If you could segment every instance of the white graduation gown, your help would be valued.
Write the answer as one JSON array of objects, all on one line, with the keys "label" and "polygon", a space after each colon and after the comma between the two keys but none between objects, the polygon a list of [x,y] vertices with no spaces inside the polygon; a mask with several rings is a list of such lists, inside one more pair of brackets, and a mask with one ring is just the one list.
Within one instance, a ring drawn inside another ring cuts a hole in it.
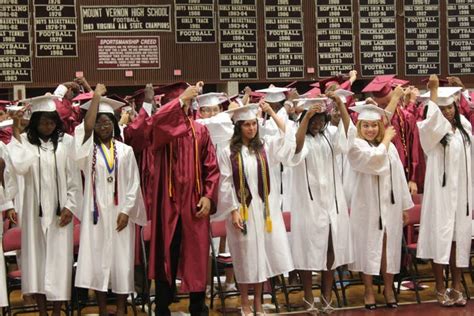
[{"label": "white graduation gown", "polygon": [[209,118],[204,118],[198,119],[195,121],[205,126],[209,131],[210,136],[212,142],[216,149],[216,153],[221,147],[225,146],[232,136],[234,131],[234,125],[228,113],[222,112],[214,116]]},{"label": "white graduation gown", "polygon": [[329,126],[324,130],[324,137],[321,133],[315,136],[307,135],[301,152],[296,154],[292,162],[296,165],[293,169],[293,182],[291,186],[292,205],[291,234],[291,247],[295,268],[301,270],[327,270],[327,257],[329,233],[331,227],[331,233],[335,258],[332,269],[351,262],[353,258],[348,208],[346,202],[338,165],[335,158],[341,151],[340,134],[346,135],[341,121],[339,127]]},{"label": "white graduation gown", "polygon": [[[96,171],[96,195],[99,211],[99,218],[97,224],[93,225],[93,195],[91,173],[94,147],[93,134],[83,145],[84,133],[84,125],[80,124],[75,131],[75,152],[76,158],[85,178],[84,189],[84,206],[81,224],[80,244],[75,285],[82,288],[87,288],[104,292],[109,289],[118,294],[128,294],[134,291],[135,224],[143,226],[147,223],[146,214],[140,186],[140,179],[137,165],[132,148],[118,141],[115,142],[118,165],[118,206],[114,206],[114,183],[106,181],[109,175],[105,162],[99,149],[97,150]],[[121,212],[129,215],[129,223],[121,232],[116,231],[118,216]]]},{"label": "white graduation gown", "polygon": [[[8,146],[14,171],[23,177],[24,183],[21,223],[22,233],[21,243],[22,247],[21,263],[22,271],[22,294],[45,294],[48,301],[66,301],[70,299],[73,257],[73,220],[65,227],[59,227],[59,218],[56,214],[57,202],[57,182],[59,186],[59,195],[60,209],[67,208],[79,218],[81,213],[81,180],[79,171],[71,156],[73,149],[73,138],[69,135],[65,134],[59,143],[56,152],[57,172],[58,178],[56,174],[54,148],[52,141],[45,142],[41,141],[42,148],[38,155],[38,146],[31,144],[28,140],[26,134],[21,134],[21,143],[13,138]],[[43,216],[39,217],[39,198],[40,192]],[[40,160],[41,162],[41,180],[39,170]]]},{"label": "white graduation gown", "polygon": [[[393,274],[399,273],[400,267],[403,226],[402,211],[414,206],[409,193],[402,164],[395,146],[391,142],[387,152],[386,146],[381,144],[376,147],[371,146],[367,141],[356,137],[352,142],[347,156],[353,170],[353,185],[350,220],[351,224],[354,255],[354,262],[349,265],[349,269],[371,275],[379,275],[381,266],[384,230],[387,236],[386,252],[387,262],[387,272]],[[392,181],[395,205],[391,201],[391,183]],[[380,212],[382,220],[382,230],[379,229],[379,216]]]},{"label": "white graduation gown", "polygon": [[[0,211],[4,211],[15,208],[12,199],[15,195],[17,191],[17,183],[15,174],[13,174],[10,157],[6,145],[0,141],[0,158],[4,159],[6,165],[4,173],[4,182],[5,186],[0,185]],[[6,273],[4,256],[3,249],[3,241],[0,239],[0,261],[0,307],[8,306],[8,298],[6,282]],[[3,219],[0,215],[0,236],[3,236]]]},{"label": "white graduation gown", "polygon": [[240,204],[235,192],[232,175],[232,167],[230,159],[230,150],[229,145],[219,153],[220,183],[218,205],[218,217],[226,219],[227,238],[233,261],[235,275],[238,283],[260,283],[266,281],[268,278],[294,270],[286,231],[279,203],[279,184],[276,180],[275,174],[280,172],[280,161],[285,158],[292,157],[296,144],[290,133],[285,140],[285,135],[278,135],[265,143],[265,148],[269,165],[270,175],[270,192],[269,196],[270,214],[272,221],[272,232],[267,232],[265,228],[264,211],[265,207],[258,193],[258,168],[255,154],[251,154],[246,146],[242,147],[244,171],[252,197],[248,212],[247,231],[246,235],[232,226],[231,211],[239,208]]},{"label": "white graduation gown", "polygon": [[[452,241],[456,241],[456,267],[468,267],[471,247],[472,197],[472,185],[471,154],[471,147],[467,142],[465,149],[461,133],[458,128],[453,133],[451,124],[443,115],[437,105],[430,101],[428,105],[427,119],[417,123],[420,133],[420,139],[422,147],[427,157],[426,162],[426,173],[421,215],[420,229],[417,248],[417,257],[427,259],[433,259],[436,264],[449,264]],[[451,135],[446,150],[446,186],[442,188],[444,149],[439,141],[447,134]],[[471,135],[471,124],[461,114],[461,122],[467,133]],[[469,202],[469,213],[466,208]]]},{"label": "white graduation gown", "polygon": [[349,159],[347,157],[347,153],[350,147],[349,139],[354,139],[357,133],[357,130],[354,124],[350,121],[348,130],[347,137],[345,133],[339,133],[339,142],[341,151],[336,157],[336,163],[337,163],[341,178],[347,205],[350,205],[353,183],[351,182],[354,178],[352,169],[350,165]]}]

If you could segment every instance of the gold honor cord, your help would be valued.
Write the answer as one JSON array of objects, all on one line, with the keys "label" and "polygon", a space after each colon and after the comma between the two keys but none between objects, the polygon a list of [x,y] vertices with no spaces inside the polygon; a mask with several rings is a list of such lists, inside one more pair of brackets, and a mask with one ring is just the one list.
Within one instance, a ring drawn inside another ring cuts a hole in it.
[{"label": "gold honor cord", "polygon": [[173,198],[173,192],[172,173],[172,168],[173,150],[173,146],[171,142],[169,145],[169,164],[168,183],[168,191],[170,199],[172,196]]},{"label": "gold honor cord", "polygon": [[110,154],[109,156],[108,151],[106,145],[103,143],[101,143],[101,147],[103,155],[106,161],[109,172],[114,169],[114,153],[115,149],[112,141],[110,141]]},{"label": "gold honor cord", "polygon": [[245,225],[248,220],[248,208],[246,202],[245,183],[243,170],[243,166],[241,153],[237,156],[238,162],[239,173],[240,191],[240,199],[241,203],[240,208],[240,214],[243,221]]},{"label": "gold honor cord", "polygon": [[198,148],[199,150],[198,141],[196,135],[196,133],[193,122],[191,120],[188,116],[186,116],[190,124],[192,130],[194,145],[194,149],[195,153],[194,156],[195,163],[196,177],[196,183],[199,196],[200,194],[201,196],[201,190],[200,177],[201,171],[200,173],[199,154]]},{"label": "gold honor cord", "polygon": [[269,196],[268,179],[266,162],[264,158],[262,157],[261,153],[258,153],[262,168],[262,176],[264,192],[265,204],[265,209],[264,214],[266,229],[267,232],[270,233],[272,232],[272,222],[270,214],[269,203],[269,199],[268,201]]}]

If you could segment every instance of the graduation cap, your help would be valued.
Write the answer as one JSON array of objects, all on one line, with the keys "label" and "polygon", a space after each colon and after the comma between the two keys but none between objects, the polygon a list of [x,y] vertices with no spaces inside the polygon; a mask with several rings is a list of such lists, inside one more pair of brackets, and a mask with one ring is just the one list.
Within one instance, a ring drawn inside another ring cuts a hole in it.
[{"label": "graduation cap", "polygon": [[[161,104],[165,104],[179,97],[190,85],[185,82],[178,82],[168,85],[154,87],[155,96],[163,94],[164,95],[161,99]],[[135,100],[135,104],[140,107],[143,102],[145,89],[140,89],[135,92],[131,97]]]},{"label": "graduation cap", "polygon": [[[462,88],[460,87],[439,87],[438,90],[438,95],[437,102],[436,102],[438,106],[448,106],[454,103],[456,99],[456,94],[462,90]],[[420,97],[424,99],[429,99],[431,96],[430,91],[429,91],[420,96]]]},{"label": "graduation cap", "polygon": [[364,93],[372,93],[376,97],[381,98],[387,96],[391,92],[393,87],[400,85],[405,85],[409,83],[409,81],[395,78],[395,75],[381,75],[376,77],[361,91]]},{"label": "graduation cap", "polygon": [[253,103],[245,106],[233,109],[227,110],[226,113],[231,114],[232,114],[232,119],[234,122],[250,120],[256,119],[259,107],[259,105],[255,103]]},{"label": "graduation cap", "polygon": [[[115,111],[124,106],[126,104],[125,103],[106,97],[101,97],[99,105],[98,113],[106,113],[115,114]],[[88,110],[92,102],[92,100],[87,102],[82,105],[81,106],[82,109]]]},{"label": "graduation cap", "polygon": [[82,93],[75,97],[72,101],[75,102],[87,101],[92,99],[94,94],[94,92],[92,91],[90,92],[88,92]]},{"label": "graduation cap", "polygon": [[9,127],[13,125],[13,120],[11,119],[7,119],[9,120],[5,120],[1,122],[0,123],[0,129],[3,129]]},{"label": "graduation cap", "polygon": [[383,116],[387,116],[391,115],[391,113],[375,105],[366,103],[365,101],[355,102],[356,106],[350,107],[349,109],[358,113],[359,113],[358,118],[358,120],[375,121],[381,120]]},{"label": "graduation cap", "polygon": [[319,84],[319,89],[320,87],[322,93],[324,93],[326,89],[335,84],[339,85],[343,83],[349,79],[349,77],[348,75],[340,74],[339,75],[323,79],[318,82]]},{"label": "graduation cap", "polygon": [[53,93],[53,95],[54,95],[59,98],[63,98],[66,93],[67,93],[68,89],[65,85],[61,84],[60,83]]},{"label": "graduation cap", "polygon": [[343,103],[346,103],[347,101],[347,97],[354,95],[354,93],[350,91],[343,89],[338,89],[333,93],[336,95],[340,98]]},{"label": "graduation cap", "polygon": [[287,92],[291,90],[290,88],[286,88],[276,87],[274,85],[270,85],[269,87],[265,89],[257,90],[256,92],[264,93],[265,95],[265,101],[272,103],[275,103],[280,102],[286,99],[284,92]]},{"label": "graduation cap", "polygon": [[315,97],[322,94],[320,89],[317,87],[315,87],[311,89],[304,93],[305,96],[311,97]]},{"label": "graduation cap", "polygon": [[227,100],[227,98],[224,93],[220,93],[212,92],[213,93],[209,93],[198,95],[196,98],[197,103],[199,107],[202,107],[217,106],[221,104]]},{"label": "graduation cap", "polygon": [[311,97],[307,97],[305,98],[294,99],[293,101],[298,102],[297,106],[299,107],[303,107],[304,110],[308,110],[311,106],[316,105],[320,105],[324,107],[325,112],[327,108],[326,103],[328,99],[327,97],[317,97],[313,98]]},{"label": "graduation cap", "polygon": [[55,112],[56,110],[56,104],[55,100],[59,99],[58,98],[57,96],[49,94],[46,95],[25,99],[18,101],[21,103],[27,103],[31,105],[31,113],[40,112]]}]

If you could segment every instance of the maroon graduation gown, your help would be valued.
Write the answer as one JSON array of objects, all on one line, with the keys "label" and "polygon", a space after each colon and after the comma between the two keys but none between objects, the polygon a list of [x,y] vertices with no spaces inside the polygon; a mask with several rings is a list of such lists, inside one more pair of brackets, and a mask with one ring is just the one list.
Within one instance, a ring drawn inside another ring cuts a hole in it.
[{"label": "maroon graduation gown", "polygon": [[[175,99],[158,110],[154,115],[147,119],[143,132],[144,146],[148,145],[153,152],[153,176],[149,179],[150,213],[152,234],[149,267],[149,276],[160,281],[166,281],[171,285],[170,246],[179,218],[181,218],[182,232],[181,248],[178,269],[178,274],[182,279],[181,292],[205,292],[209,251],[209,231],[210,223],[209,218],[201,219],[196,218],[197,204],[201,196],[207,196],[212,202],[212,209],[214,213],[217,202],[217,191],[219,179],[219,172],[216,154],[207,128],[187,117],[180,106],[179,99]],[[195,158],[195,146],[192,126],[198,143],[198,151],[200,175],[199,184],[202,192],[199,196],[196,178],[197,168]]]}]

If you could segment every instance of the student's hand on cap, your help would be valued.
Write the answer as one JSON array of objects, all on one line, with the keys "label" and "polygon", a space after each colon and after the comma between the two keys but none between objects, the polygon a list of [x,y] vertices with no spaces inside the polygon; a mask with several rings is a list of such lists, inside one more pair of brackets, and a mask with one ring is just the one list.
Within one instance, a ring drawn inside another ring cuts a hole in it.
[{"label": "student's hand on cap", "polygon": [[17,224],[17,215],[15,210],[14,209],[10,209],[6,211],[7,217],[12,223]]},{"label": "student's hand on cap", "polygon": [[252,89],[248,86],[246,86],[243,91],[245,93],[243,94],[250,95],[252,93]]},{"label": "student's hand on cap", "polygon": [[242,218],[239,211],[237,210],[233,210],[231,213],[232,221],[232,225],[233,225],[235,229],[239,230],[243,230],[244,229],[243,222]]},{"label": "student's hand on cap", "polygon": [[384,140],[390,141],[396,136],[396,132],[393,126],[388,126],[385,131],[384,138]]},{"label": "student's hand on cap", "polygon": [[378,106],[377,102],[370,97],[369,97],[365,99],[365,102],[368,104],[370,104]]},{"label": "student's hand on cap", "polygon": [[433,74],[431,76],[430,74],[429,80],[427,84],[427,89],[431,91],[431,90],[438,89],[439,87],[439,80],[437,75]]},{"label": "student's hand on cap", "polygon": [[273,111],[273,110],[270,105],[270,104],[266,102],[263,100],[259,102],[259,105],[263,112],[269,115],[271,115]]},{"label": "student's hand on cap", "polygon": [[211,207],[211,202],[209,198],[205,197],[201,197],[201,198],[198,203],[197,206],[199,209],[195,216],[198,218],[205,218],[209,215]]},{"label": "student's hand on cap", "polygon": [[131,114],[127,111],[122,111],[121,116],[119,123],[119,125],[125,126],[129,124],[131,120],[130,115]]},{"label": "student's hand on cap", "polygon": [[107,91],[106,86],[104,84],[98,83],[95,88],[94,93],[94,95],[103,96]]},{"label": "student's hand on cap", "polygon": [[460,78],[455,76],[450,76],[452,77],[446,77],[447,80],[449,85],[455,87],[463,87],[461,88],[465,89],[465,87]]},{"label": "student's hand on cap", "polygon": [[403,88],[402,89],[401,85],[398,85],[394,90],[392,96],[392,98],[399,100],[400,98],[404,96],[405,92]]},{"label": "student's hand on cap", "polygon": [[298,99],[299,97],[298,91],[295,89],[291,89],[288,94],[287,99],[288,101],[293,102],[294,99]]},{"label": "student's hand on cap", "polygon": [[188,86],[185,91],[181,94],[180,99],[184,104],[190,105],[191,101],[198,96],[199,92],[198,88],[195,86]]},{"label": "student's hand on cap", "polygon": [[151,83],[147,83],[144,90],[144,100],[143,102],[149,103],[153,103],[155,95],[155,90],[154,92],[153,86]]},{"label": "student's hand on cap", "polygon": [[72,212],[68,209],[67,208],[63,208],[61,211],[60,215],[59,226],[62,227],[63,227],[67,225],[72,221],[73,217],[73,216]]},{"label": "student's hand on cap", "polygon": [[202,90],[204,86],[204,82],[202,81],[198,81],[195,86],[196,86],[196,89],[197,87],[199,93],[202,93]]},{"label": "student's hand on cap", "polygon": [[349,74],[350,79],[354,79],[353,80],[357,79],[357,71],[355,70],[351,70],[349,73]]},{"label": "student's hand on cap", "polygon": [[129,217],[128,215],[124,213],[120,213],[117,218],[117,224],[116,231],[119,232],[123,230],[128,225]]},{"label": "student's hand on cap", "polygon": [[343,104],[342,100],[341,99],[338,95],[336,95],[334,91],[329,91],[331,92],[327,92],[326,96],[331,99],[337,104]]}]

